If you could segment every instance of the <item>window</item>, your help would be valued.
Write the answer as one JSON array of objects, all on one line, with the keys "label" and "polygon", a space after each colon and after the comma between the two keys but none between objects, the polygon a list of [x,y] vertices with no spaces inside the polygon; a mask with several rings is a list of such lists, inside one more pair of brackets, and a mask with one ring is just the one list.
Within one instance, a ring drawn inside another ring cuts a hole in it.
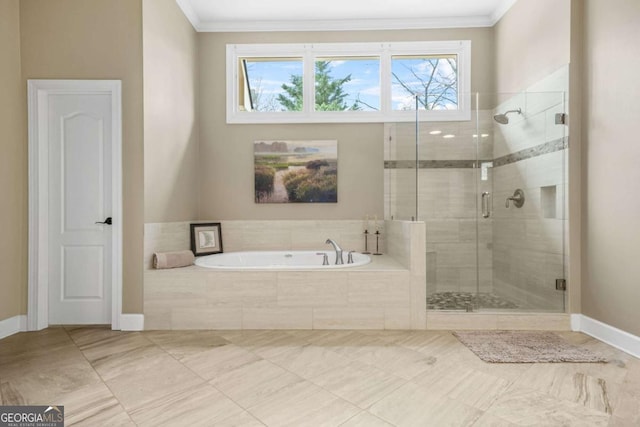
[{"label": "window", "polygon": [[326,57],[315,59],[315,111],[380,111],[380,61],[378,57]]},{"label": "window", "polygon": [[423,110],[458,110],[458,98],[457,57],[453,55],[441,55],[437,56],[421,55],[419,56],[393,56],[391,61],[392,73],[392,110],[416,110],[416,96],[418,109]]},{"label": "window", "polygon": [[301,86],[302,78],[303,63],[301,58],[240,58],[241,63],[239,69],[241,85],[239,87],[238,99],[239,103],[238,107],[240,111],[273,112],[296,111],[302,111],[302,98],[300,97],[298,106],[290,104],[287,90],[283,88],[291,82],[299,81]]},{"label": "window", "polygon": [[470,120],[470,41],[453,41],[448,42],[360,43],[323,44],[291,44],[227,45],[227,123],[298,123],[414,121],[416,116],[416,106],[421,120]]},{"label": "window", "polygon": [[302,85],[302,58],[240,58],[240,78],[238,88],[238,107],[240,111],[302,111],[302,97],[299,105],[292,105],[286,102],[289,98],[287,91],[283,88],[292,81],[299,81]]}]

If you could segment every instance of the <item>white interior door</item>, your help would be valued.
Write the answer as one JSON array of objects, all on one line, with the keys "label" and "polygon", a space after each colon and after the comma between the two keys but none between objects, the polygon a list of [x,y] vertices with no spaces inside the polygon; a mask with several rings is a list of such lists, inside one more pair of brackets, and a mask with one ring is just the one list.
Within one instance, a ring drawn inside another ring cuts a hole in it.
[{"label": "white interior door", "polygon": [[48,293],[48,324],[112,324],[112,229],[110,224],[97,224],[112,216],[112,166],[111,162],[112,126],[112,100],[109,94],[95,94],[53,93],[48,95],[47,110],[48,168]]}]

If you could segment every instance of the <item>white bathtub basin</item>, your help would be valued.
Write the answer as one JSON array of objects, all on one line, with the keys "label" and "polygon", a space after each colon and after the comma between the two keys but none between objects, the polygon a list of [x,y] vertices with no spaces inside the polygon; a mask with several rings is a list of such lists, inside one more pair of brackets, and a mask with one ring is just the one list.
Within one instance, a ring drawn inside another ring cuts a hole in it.
[{"label": "white bathtub basin", "polygon": [[[370,263],[371,259],[368,255],[353,252],[353,264],[347,264],[347,252],[343,254],[344,265],[335,265],[335,251],[257,251],[255,252],[232,252],[205,256],[197,258],[195,262],[197,266],[215,269],[244,270],[290,270],[329,269],[352,268]],[[323,256],[317,254],[326,252],[330,265],[323,265]]]}]

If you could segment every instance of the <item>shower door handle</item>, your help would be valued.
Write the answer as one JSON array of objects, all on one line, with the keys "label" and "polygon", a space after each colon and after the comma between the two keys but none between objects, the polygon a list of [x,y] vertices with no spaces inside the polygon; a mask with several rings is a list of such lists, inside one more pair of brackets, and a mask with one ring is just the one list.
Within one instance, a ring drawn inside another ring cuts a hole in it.
[{"label": "shower door handle", "polygon": [[488,192],[483,192],[482,194],[481,201],[482,217],[485,218],[489,218],[490,214],[489,201],[490,193]]}]

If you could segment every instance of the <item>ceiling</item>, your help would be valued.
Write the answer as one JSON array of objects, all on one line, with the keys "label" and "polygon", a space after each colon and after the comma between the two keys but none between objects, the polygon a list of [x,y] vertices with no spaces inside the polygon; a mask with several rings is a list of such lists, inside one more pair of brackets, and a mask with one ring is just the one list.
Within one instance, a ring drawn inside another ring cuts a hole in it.
[{"label": "ceiling", "polygon": [[444,28],[463,27],[492,27],[517,0],[324,0],[320,1],[300,0],[176,0],[182,10],[197,31],[210,32],[281,31],[323,31],[346,30],[404,29]]}]

